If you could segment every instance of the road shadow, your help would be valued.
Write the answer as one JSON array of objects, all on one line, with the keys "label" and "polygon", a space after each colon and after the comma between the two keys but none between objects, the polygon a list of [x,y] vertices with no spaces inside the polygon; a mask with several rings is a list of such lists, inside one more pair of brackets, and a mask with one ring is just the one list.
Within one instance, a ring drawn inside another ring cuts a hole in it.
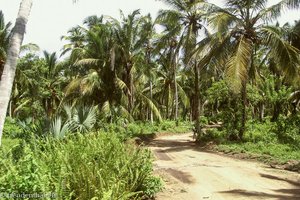
[{"label": "road shadow", "polygon": [[262,199],[260,198],[266,199],[287,200],[299,200],[300,198],[300,182],[286,178],[282,178],[278,176],[274,176],[269,174],[264,174],[260,174],[261,177],[273,180],[280,181],[290,184],[293,188],[285,189],[285,188],[273,190],[275,192],[279,194],[272,194],[264,192],[260,192],[245,190],[234,190],[222,191],[218,193],[228,194],[236,196],[241,196],[257,198]]},{"label": "road shadow", "polygon": [[195,183],[195,180],[189,173],[181,171],[176,169],[169,168],[167,169],[162,169],[166,172],[181,182],[187,184],[191,184]]},{"label": "road shadow", "polygon": [[142,143],[147,146],[150,147],[157,147],[162,148],[161,152],[167,153],[184,151],[187,150],[199,151],[204,152],[208,152],[212,153],[213,152],[209,150],[208,145],[210,144],[200,145],[201,144],[194,142],[191,134],[189,137],[189,139],[176,139],[178,140],[170,139],[165,139],[157,138],[156,135],[155,136],[151,136],[146,138],[139,138],[143,141]]},{"label": "road shadow", "polygon": [[249,197],[253,198],[254,199],[268,199],[285,200],[300,200],[299,189],[290,189],[286,191],[276,191],[275,189],[275,192],[279,192],[282,194],[273,194],[262,192],[258,192],[254,191],[235,189],[237,190],[231,190],[218,192],[224,194],[229,194],[232,196],[236,196],[237,198],[242,196],[247,197],[250,199]]},{"label": "road shadow", "polygon": [[163,150],[162,151],[166,153],[177,152],[183,151],[186,150],[197,150],[200,148],[198,147],[197,147],[195,142],[191,141],[186,141],[178,140],[180,141],[168,140],[153,140],[146,146],[151,147],[156,147],[163,148]]},{"label": "road shadow", "polygon": [[294,186],[294,187],[298,187],[296,188],[300,189],[300,180],[298,181],[291,180],[286,178],[282,178],[277,176],[275,176],[268,174],[263,174],[261,173],[260,175],[261,177],[270,179],[275,180],[286,182]]}]

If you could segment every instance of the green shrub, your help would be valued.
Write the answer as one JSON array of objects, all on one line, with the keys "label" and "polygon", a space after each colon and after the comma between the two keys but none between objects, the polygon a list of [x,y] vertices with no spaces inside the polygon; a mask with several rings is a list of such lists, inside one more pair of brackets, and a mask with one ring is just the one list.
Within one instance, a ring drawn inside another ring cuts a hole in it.
[{"label": "green shrub", "polygon": [[165,120],[165,121],[160,122],[156,122],[152,124],[149,122],[137,122],[124,124],[108,123],[104,123],[99,126],[99,130],[100,129],[106,132],[115,132],[121,140],[126,140],[126,139],[135,137],[140,135],[144,135],[157,133],[161,132],[182,133],[191,131],[192,127],[192,126],[191,122],[185,121],[180,121],[178,122],[178,126],[176,126],[176,122],[174,121]]},{"label": "green shrub", "polygon": [[23,131],[22,130],[22,129],[18,124],[16,120],[9,117],[6,118],[4,129],[3,132],[4,137],[12,138],[16,138],[21,136]]},{"label": "green shrub", "polygon": [[[13,193],[26,193],[30,194],[35,193],[44,193],[42,194],[54,193],[58,199],[90,199],[94,198],[103,199],[139,199],[143,197],[152,197],[161,187],[160,180],[152,176],[152,160],[150,152],[136,147],[135,146],[122,143],[115,133],[97,133],[84,135],[78,134],[69,136],[63,139],[46,138],[45,140],[37,140],[23,146],[19,146],[18,149],[5,154],[2,152],[0,166],[0,192]],[[23,149],[23,152],[19,149]]]},{"label": "green shrub", "polygon": [[277,142],[277,136],[272,129],[276,124],[272,122],[269,121],[271,120],[266,120],[265,122],[249,121],[248,122],[246,125],[247,128],[245,129],[247,130],[244,136],[244,140],[250,142],[258,142],[260,141],[268,143],[273,143]]},{"label": "green shrub", "polygon": [[276,124],[272,129],[277,135],[280,142],[285,143],[293,144],[296,148],[300,149],[300,127],[299,129],[300,121],[300,116],[292,116],[294,115],[287,117],[280,116],[278,120],[277,119]]}]

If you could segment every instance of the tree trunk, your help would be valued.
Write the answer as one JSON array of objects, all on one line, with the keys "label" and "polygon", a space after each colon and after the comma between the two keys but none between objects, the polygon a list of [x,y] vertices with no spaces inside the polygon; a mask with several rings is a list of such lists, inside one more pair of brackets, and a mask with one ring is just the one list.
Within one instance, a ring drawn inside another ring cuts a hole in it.
[{"label": "tree trunk", "polygon": [[0,147],[1,145],[2,134],[4,126],[5,119],[10,98],[14,80],[17,62],[18,57],[23,40],[26,26],[31,9],[33,0],[22,0],[19,10],[15,25],[13,29],[12,36],[10,41],[10,45],[8,49],[7,61],[6,62],[1,79],[0,86]]},{"label": "tree trunk", "polygon": [[174,78],[173,76],[174,80],[174,89],[175,91],[174,90],[175,95],[174,93],[175,97],[175,112],[174,119],[177,123],[178,117],[178,90],[176,78],[176,63],[174,63],[174,70],[173,68],[174,72]]},{"label": "tree trunk", "polygon": [[280,102],[276,102],[274,105],[272,118],[271,121],[274,122],[278,120],[281,110],[281,103]]},{"label": "tree trunk", "polygon": [[200,110],[199,112],[200,107],[199,98],[200,94],[199,87],[199,69],[197,65],[195,63],[194,65],[195,81],[194,80],[195,97],[194,108],[193,108],[195,115],[194,124],[195,122],[194,132],[195,132],[197,136],[201,133],[200,121],[199,120]]},{"label": "tree trunk", "polygon": [[[153,87],[152,80],[150,80],[150,94],[151,102],[153,99]],[[151,108],[150,110],[150,116],[151,124],[153,124],[153,112]]]},{"label": "tree trunk", "polygon": [[264,103],[260,103],[260,111],[259,118],[261,122],[263,121],[264,117],[265,106]]},{"label": "tree trunk", "polygon": [[127,108],[129,113],[132,114],[133,106],[133,82],[131,73],[132,65],[131,63],[127,63],[126,66],[126,74],[125,81],[126,79],[125,84],[127,85],[128,89],[127,97],[128,99],[128,106]]},{"label": "tree trunk", "polygon": [[242,94],[241,92],[242,98],[242,111],[241,124],[239,132],[239,139],[242,140],[244,135],[246,125],[247,115],[247,95],[246,84],[246,80],[243,84],[242,89]]}]

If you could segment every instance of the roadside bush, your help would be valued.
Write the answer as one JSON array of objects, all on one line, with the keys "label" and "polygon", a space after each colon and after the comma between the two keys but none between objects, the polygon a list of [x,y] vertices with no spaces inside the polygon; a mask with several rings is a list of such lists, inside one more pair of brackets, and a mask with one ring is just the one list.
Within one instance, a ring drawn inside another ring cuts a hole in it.
[{"label": "roadside bush", "polygon": [[273,128],[276,124],[272,122],[268,119],[267,118],[265,122],[252,121],[248,121],[248,122],[246,125],[247,128],[245,129],[247,130],[244,136],[244,140],[248,142],[259,142],[259,141],[267,143],[274,143],[278,142],[276,133],[274,132],[272,126]]},{"label": "roadside bush", "polygon": [[115,132],[118,136],[120,138],[123,140],[130,138],[136,137],[140,135],[154,134],[155,133],[161,132],[182,133],[191,131],[192,127],[192,126],[191,122],[185,121],[179,121],[177,127],[175,121],[166,120],[161,122],[160,123],[156,122],[152,124],[149,122],[139,122],[118,124],[114,123],[104,123],[100,125],[99,124],[99,129],[104,131],[107,132]]},{"label": "roadside bush", "polygon": [[300,116],[292,116],[286,117],[280,116],[278,120],[276,122],[276,126],[274,126],[272,130],[276,133],[280,142],[284,143],[288,143],[293,144],[296,148],[300,149],[300,127],[299,129],[300,121]]},{"label": "roadside bush", "polygon": [[[140,199],[146,197],[152,197],[161,187],[160,179],[152,176],[152,159],[149,151],[135,147],[135,146],[122,143],[114,133],[104,133],[82,134],[71,135],[61,140],[48,137],[43,140],[37,140],[23,146],[17,146],[18,150],[13,150],[7,153],[2,152],[0,164],[0,192],[24,194],[40,193],[45,194],[53,193],[57,199]],[[21,154],[16,157],[16,153]]]}]

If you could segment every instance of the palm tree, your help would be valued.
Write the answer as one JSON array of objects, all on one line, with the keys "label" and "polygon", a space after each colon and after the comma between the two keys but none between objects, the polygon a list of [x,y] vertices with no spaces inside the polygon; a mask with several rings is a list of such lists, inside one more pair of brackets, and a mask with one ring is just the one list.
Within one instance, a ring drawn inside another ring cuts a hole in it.
[{"label": "palm tree", "polygon": [[10,47],[8,49],[7,58],[1,79],[0,86],[0,146],[1,144],[2,134],[6,115],[10,97],[13,85],[15,74],[17,61],[19,53],[23,40],[25,32],[25,29],[31,9],[33,0],[22,0],[21,2],[19,11],[14,28],[12,32],[10,43]]},{"label": "palm tree", "polygon": [[56,53],[50,53],[46,51],[44,51],[45,70],[41,73],[43,80],[43,84],[44,88],[42,98],[41,96],[42,100],[43,107],[48,118],[52,118],[56,112],[62,99],[62,90],[63,84],[65,81],[64,72],[63,67],[64,67],[63,63],[59,63],[57,59]]},{"label": "palm tree", "polygon": [[61,40],[65,40],[70,42],[69,43],[64,45],[63,48],[63,53],[62,51],[61,55],[67,54],[66,53],[76,48],[80,48],[83,47],[85,41],[84,34],[84,29],[82,27],[78,26],[72,28],[68,31],[68,35],[67,36],[63,36],[62,35]]},{"label": "palm tree", "polygon": [[122,79],[127,86],[128,108],[129,113],[131,113],[134,107],[135,98],[134,95],[133,75],[135,68],[135,63],[142,51],[141,52],[144,42],[145,38],[141,37],[142,28],[143,22],[143,17],[140,16],[140,10],[135,10],[130,14],[126,17],[120,10],[121,14],[122,21],[120,22],[114,19],[111,19],[111,23],[113,30],[115,39],[115,43],[116,47],[115,46],[114,52],[119,55],[120,59],[120,63],[119,64],[123,66],[124,70],[123,71]]},{"label": "palm tree", "polygon": [[9,43],[10,33],[10,28],[11,24],[10,22],[6,24],[5,23],[4,16],[1,10],[0,13],[0,82],[1,80],[2,73],[6,59],[6,55]]},{"label": "palm tree", "polygon": [[[90,29],[83,29],[83,36],[79,38],[84,38],[83,44],[72,49],[71,56],[71,66],[76,72],[71,78],[71,80],[66,89],[66,100],[70,99],[71,100],[79,101],[91,104],[96,104],[108,113],[110,109],[106,109],[120,104],[122,96],[122,89],[127,90],[126,84],[119,78],[121,69],[120,65],[115,65],[115,61],[119,60],[119,56],[114,54],[115,43],[112,30],[110,24],[97,23],[90,26],[87,24]],[[75,41],[71,41],[71,43],[76,43],[76,39]]]},{"label": "palm tree", "polygon": [[253,61],[255,53],[260,47],[266,48],[267,52],[266,56],[272,57],[279,67],[281,67],[287,76],[291,76],[297,74],[297,67],[299,64],[299,50],[294,47],[280,35],[276,27],[267,25],[277,19],[285,9],[299,8],[300,4],[300,0],[283,0],[276,4],[269,7],[267,7],[267,0],[226,0],[225,8],[221,8],[216,6],[212,6],[211,12],[208,18],[208,22],[216,29],[218,41],[222,41],[222,50],[229,57],[226,62],[226,78],[235,94],[241,92],[242,98],[242,103],[243,107],[241,120],[241,124],[239,132],[239,138],[242,139],[245,130],[247,98],[246,85],[250,77],[251,72],[255,71],[256,66]]},{"label": "palm tree", "polygon": [[170,111],[169,107],[173,106],[172,99],[170,93],[172,89],[174,93],[174,104],[175,109],[174,116],[175,121],[179,120],[178,119],[178,89],[176,80],[178,67],[179,63],[178,59],[181,46],[178,41],[180,36],[181,31],[180,27],[179,27],[171,22],[160,19],[159,15],[156,22],[163,26],[164,30],[156,42],[156,51],[159,51],[160,56],[159,60],[161,65],[162,73],[164,73],[164,81],[165,82],[164,86],[166,93],[165,99],[166,101],[166,118],[169,118]]},{"label": "palm tree", "polygon": [[200,67],[197,59],[192,59],[195,50],[197,46],[197,40],[200,35],[201,31],[206,35],[207,31],[203,25],[202,21],[206,10],[203,8],[206,4],[206,0],[163,0],[166,4],[173,8],[172,10],[160,10],[157,20],[159,23],[166,24],[172,24],[173,28],[169,32],[177,35],[179,31],[182,34],[179,40],[179,44],[182,48],[184,52],[184,56],[183,61],[186,65],[192,66],[194,72],[195,78],[194,84],[195,96],[195,101],[194,106],[192,109],[194,112],[193,119],[195,122],[195,132],[199,134],[201,130],[199,122],[200,110],[199,112],[200,104],[200,94],[199,90]]}]

